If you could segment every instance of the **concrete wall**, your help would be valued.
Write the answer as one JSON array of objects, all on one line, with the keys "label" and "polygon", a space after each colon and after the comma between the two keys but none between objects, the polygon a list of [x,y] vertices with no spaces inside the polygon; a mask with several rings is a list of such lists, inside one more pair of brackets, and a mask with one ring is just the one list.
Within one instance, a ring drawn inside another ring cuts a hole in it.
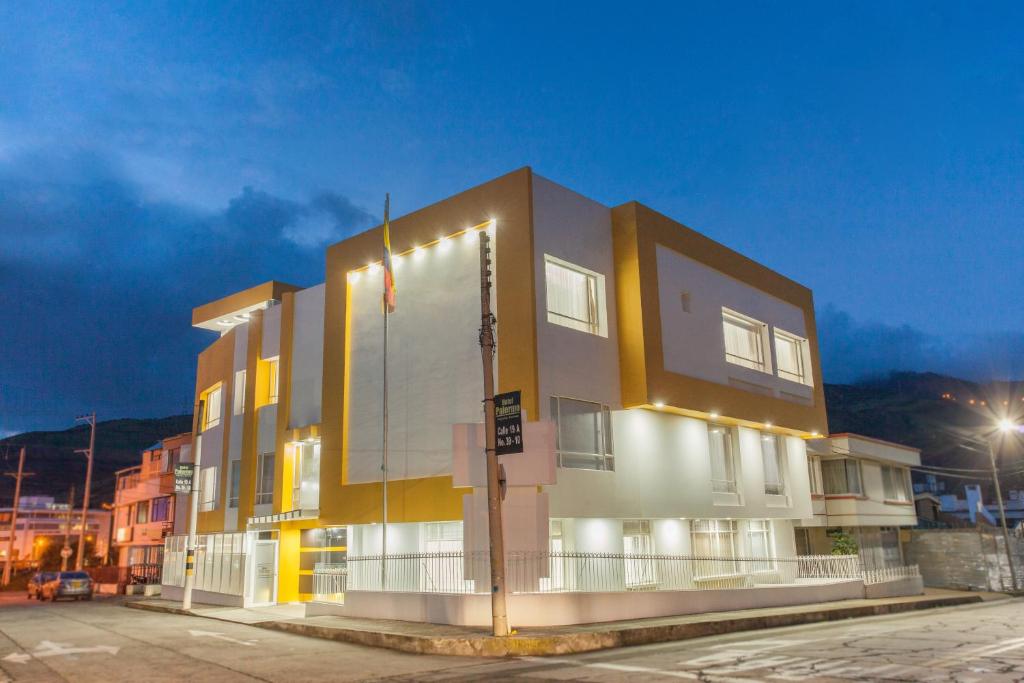
[{"label": "concrete wall", "polygon": [[[959,589],[990,591],[1008,590],[1011,584],[1009,567],[1006,558],[1003,541],[1000,533],[983,533],[974,529],[954,530],[950,529],[920,530],[910,530],[910,541],[904,545],[904,555],[906,563],[918,565],[926,586]],[[1011,546],[1018,569],[1024,566],[1024,541],[1011,537]]]},{"label": "concrete wall", "polygon": [[[551,626],[600,622],[805,604],[864,598],[864,585],[859,580],[839,583],[715,590],[648,592],[527,594],[509,596],[509,620],[513,627]],[[459,595],[447,594],[350,592],[345,595],[345,604],[307,603],[306,616],[337,615],[474,626],[490,625],[490,596],[486,594]]]},{"label": "concrete wall", "polygon": [[[726,361],[722,317],[723,306],[768,325],[774,340],[774,326],[806,339],[808,326],[801,309],[737,280],[668,248],[658,246],[657,251],[657,264],[664,367],[669,371],[726,385],[731,385],[810,405],[813,394],[808,386]],[[805,368],[808,384],[811,380],[810,356],[805,353]],[[770,364],[774,369],[774,341],[765,350],[772,360]],[[682,298],[685,293],[688,297],[689,311],[684,309]]]},{"label": "concrete wall", "polygon": [[[218,605],[233,607],[243,607],[243,597],[239,595],[230,595],[226,594],[194,589],[192,596],[193,602],[197,604]],[[161,587],[161,597],[166,600],[177,601],[182,601],[184,594],[184,588],[182,587],[163,584]]]}]

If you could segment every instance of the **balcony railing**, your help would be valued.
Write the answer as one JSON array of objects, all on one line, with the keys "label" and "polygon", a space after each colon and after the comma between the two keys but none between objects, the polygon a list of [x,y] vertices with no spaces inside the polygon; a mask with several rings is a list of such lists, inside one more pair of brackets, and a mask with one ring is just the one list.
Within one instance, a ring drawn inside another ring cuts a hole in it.
[{"label": "balcony railing", "polygon": [[[865,579],[865,573],[858,556],[734,557],[708,557],[679,555],[512,551],[507,555],[506,582],[508,592],[522,594],[533,593],[664,591],[745,588],[769,585],[793,585]],[[488,593],[490,589],[488,552],[448,552],[395,554],[383,558],[379,555],[348,557],[345,564],[317,564],[314,570],[314,592],[318,599],[336,600],[347,591],[380,591],[383,581],[384,591],[456,594]],[[916,568],[905,568],[905,572],[916,572]]]}]

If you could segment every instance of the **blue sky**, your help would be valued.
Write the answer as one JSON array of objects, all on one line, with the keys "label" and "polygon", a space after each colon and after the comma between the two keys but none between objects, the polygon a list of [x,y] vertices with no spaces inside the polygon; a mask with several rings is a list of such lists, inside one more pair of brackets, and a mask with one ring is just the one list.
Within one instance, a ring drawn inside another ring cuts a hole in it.
[{"label": "blue sky", "polygon": [[1022,199],[1024,195],[1024,12],[1019,5],[952,3],[535,4],[495,7],[480,3],[52,3],[0,4],[0,389],[0,432],[67,425],[75,413],[95,408],[102,417],[158,415],[189,410],[194,356],[209,338],[188,328],[190,307],[271,277],[309,285],[322,279],[323,246],[374,223],[387,190],[399,215],[523,165],[609,205],[636,198],[811,287],[815,293],[827,381],[844,381],[891,369],[936,370],[975,378],[1024,376]]}]

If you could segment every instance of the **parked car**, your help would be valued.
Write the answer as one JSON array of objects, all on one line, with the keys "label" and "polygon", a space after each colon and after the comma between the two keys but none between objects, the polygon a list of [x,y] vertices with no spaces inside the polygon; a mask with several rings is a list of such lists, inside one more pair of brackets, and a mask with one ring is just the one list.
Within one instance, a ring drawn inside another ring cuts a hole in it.
[{"label": "parked car", "polygon": [[93,595],[93,582],[88,573],[81,571],[71,571],[56,573],[51,580],[43,584],[38,599],[54,601],[59,598],[71,598],[77,600],[82,599],[91,600]]},{"label": "parked car", "polygon": [[27,584],[27,595],[28,599],[36,598],[40,598],[41,589],[43,584],[56,578],[57,572],[36,572],[29,580]]}]

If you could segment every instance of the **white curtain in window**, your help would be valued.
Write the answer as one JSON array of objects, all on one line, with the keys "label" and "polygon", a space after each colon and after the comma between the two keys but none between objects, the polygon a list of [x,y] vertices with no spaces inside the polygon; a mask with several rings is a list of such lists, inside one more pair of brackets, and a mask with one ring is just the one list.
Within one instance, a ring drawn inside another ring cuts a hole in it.
[{"label": "white curtain in window", "polygon": [[775,339],[776,343],[776,358],[779,375],[784,378],[804,383],[802,340],[780,332],[776,331]]},{"label": "white curtain in window", "polygon": [[891,466],[883,466],[882,470],[884,489],[884,495],[887,500],[904,501],[909,501],[909,496],[906,487],[904,474],[902,469]]},{"label": "white curtain in window", "polygon": [[759,325],[727,313],[723,313],[723,326],[725,346],[727,360],[755,369],[764,370],[764,359],[761,330]]},{"label": "white curtain in window", "polygon": [[560,318],[557,322],[588,332],[596,332],[597,324],[596,288],[593,276],[547,261],[546,266],[547,301],[548,312]]},{"label": "white curtain in window", "polygon": [[852,494],[860,495],[862,491],[860,481],[860,472],[858,463],[852,459],[843,458],[843,459],[826,460],[821,462],[825,493],[833,495]]},{"label": "white curtain in window", "polygon": [[780,495],[784,493],[783,469],[781,459],[782,455],[778,435],[761,433],[761,442],[762,457],[764,469],[765,489],[766,494]]},{"label": "white curtain in window", "polygon": [[772,556],[771,537],[771,525],[769,521],[765,520],[750,520],[748,523],[748,538],[751,557],[758,558],[768,558]]},{"label": "white curtain in window", "polygon": [[730,430],[726,427],[718,425],[708,425],[709,448],[712,476],[712,485],[713,491],[730,493],[736,491],[736,487],[731,437]]},{"label": "white curtain in window", "polygon": [[206,413],[207,415],[205,428],[209,428],[220,424],[222,406],[221,404],[222,390],[221,386],[209,392],[207,395]]}]

